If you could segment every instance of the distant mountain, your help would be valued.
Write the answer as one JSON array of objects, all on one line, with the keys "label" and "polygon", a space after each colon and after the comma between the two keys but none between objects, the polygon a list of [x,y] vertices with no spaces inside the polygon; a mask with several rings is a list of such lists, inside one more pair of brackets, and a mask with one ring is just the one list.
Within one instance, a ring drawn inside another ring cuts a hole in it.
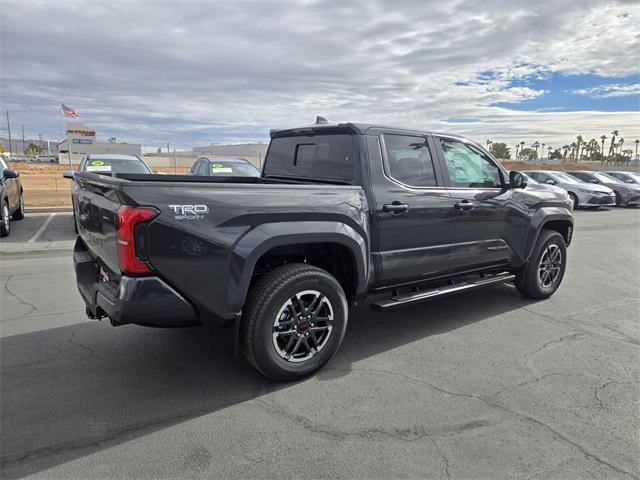
[{"label": "distant mountain", "polygon": [[[25,138],[25,143],[23,147],[23,145],[21,136],[20,138],[14,137],[12,130],[12,137],[11,141],[13,153],[16,154],[22,154],[27,146],[31,143],[39,144],[40,143],[39,139]],[[8,136],[4,137],[0,137],[0,141],[4,147],[4,151],[9,152],[9,141]],[[49,140],[50,144],[51,154],[55,154],[57,151],[56,147],[58,140]],[[47,152],[47,140],[43,138],[42,145],[45,150],[45,155]]]}]

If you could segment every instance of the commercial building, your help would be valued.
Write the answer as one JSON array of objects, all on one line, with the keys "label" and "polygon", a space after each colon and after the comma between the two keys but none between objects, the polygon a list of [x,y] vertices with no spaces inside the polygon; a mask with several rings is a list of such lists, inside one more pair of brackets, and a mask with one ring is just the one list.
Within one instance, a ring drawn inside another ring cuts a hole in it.
[{"label": "commercial building", "polygon": [[96,131],[92,129],[80,122],[68,122],[66,131],[67,137],[58,144],[58,157],[60,163],[68,163],[70,159],[72,164],[79,164],[85,154],[117,154],[142,155],[142,146],[138,144],[103,142],[96,142]]}]

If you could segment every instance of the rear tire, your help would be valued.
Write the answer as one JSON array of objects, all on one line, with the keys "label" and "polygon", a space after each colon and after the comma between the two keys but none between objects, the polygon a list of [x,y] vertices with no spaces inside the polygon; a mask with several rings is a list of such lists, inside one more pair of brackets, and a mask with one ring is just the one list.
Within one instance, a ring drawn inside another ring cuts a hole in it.
[{"label": "rear tire", "polygon": [[13,213],[12,218],[14,220],[22,220],[24,217],[24,203],[23,192],[20,193],[19,202],[19,206],[17,210]]},{"label": "rear tire", "polygon": [[309,375],[319,369],[335,354],[343,340],[348,320],[348,306],[343,289],[334,277],[322,269],[302,263],[281,266],[265,274],[250,290],[245,307],[240,330],[240,343],[243,354],[256,369],[268,378],[279,381],[294,381]]},{"label": "rear tire", "polygon": [[622,203],[622,199],[619,193],[617,192],[615,192],[615,205],[616,207],[620,207]]},{"label": "rear tire", "polygon": [[526,265],[517,275],[515,284],[518,290],[525,296],[534,299],[543,299],[552,296],[560,285],[566,269],[566,244],[564,238],[559,232],[552,230],[542,230],[534,248],[533,254]]},{"label": "rear tire", "polygon": [[10,233],[10,225],[11,217],[8,202],[2,202],[0,209],[0,237],[7,237]]}]

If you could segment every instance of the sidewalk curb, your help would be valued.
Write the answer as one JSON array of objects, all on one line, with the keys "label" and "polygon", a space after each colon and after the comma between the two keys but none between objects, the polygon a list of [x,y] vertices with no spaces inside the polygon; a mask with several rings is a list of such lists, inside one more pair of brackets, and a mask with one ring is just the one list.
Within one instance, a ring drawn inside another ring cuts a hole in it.
[{"label": "sidewalk curb", "polygon": [[51,213],[68,212],[72,212],[73,210],[71,206],[66,207],[25,207],[25,214],[34,213]]}]

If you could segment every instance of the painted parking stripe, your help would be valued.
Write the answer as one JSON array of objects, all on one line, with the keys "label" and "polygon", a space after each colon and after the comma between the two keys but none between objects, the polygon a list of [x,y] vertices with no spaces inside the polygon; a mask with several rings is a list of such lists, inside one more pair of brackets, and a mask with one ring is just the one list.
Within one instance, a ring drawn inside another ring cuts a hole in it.
[{"label": "painted parking stripe", "polygon": [[41,226],[33,236],[26,242],[29,244],[36,242],[45,230],[52,220],[55,215],[56,217],[56,213],[51,213],[47,219],[45,220]]}]

